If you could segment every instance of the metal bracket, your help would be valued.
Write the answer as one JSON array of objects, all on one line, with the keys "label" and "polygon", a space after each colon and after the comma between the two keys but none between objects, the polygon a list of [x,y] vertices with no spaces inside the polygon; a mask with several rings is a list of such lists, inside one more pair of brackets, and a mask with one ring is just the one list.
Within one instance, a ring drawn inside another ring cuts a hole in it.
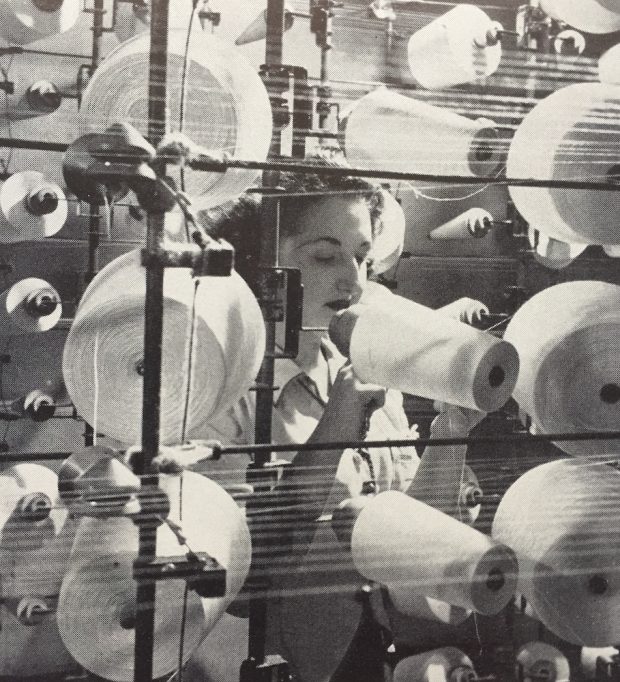
[{"label": "metal bracket", "polygon": [[134,562],[133,573],[134,579],[138,581],[155,581],[167,579],[184,579],[190,588],[198,593],[202,598],[223,597],[226,591],[226,570],[212,557],[204,552],[192,553],[187,556],[157,557],[151,560],[144,560],[138,559]]}]

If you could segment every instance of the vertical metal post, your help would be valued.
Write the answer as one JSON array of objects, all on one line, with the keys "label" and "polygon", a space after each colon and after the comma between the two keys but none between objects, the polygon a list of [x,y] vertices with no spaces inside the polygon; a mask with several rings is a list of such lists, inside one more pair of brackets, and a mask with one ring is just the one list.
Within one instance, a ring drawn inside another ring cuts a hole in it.
[{"label": "vertical metal post", "polygon": [[[266,332],[266,351],[257,379],[255,437],[256,443],[270,443],[272,431],[271,427],[273,407],[274,359],[276,344],[276,325],[268,311],[265,316]],[[265,66],[268,80],[271,69],[282,65],[284,24],[284,0],[268,0],[266,18],[267,26]],[[272,267],[278,264],[278,201],[264,196],[262,206],[260,255],[260,265],[266,267]],[[262,598],[251,598],[249,606],[249,641],[248,654],[250,660],[259,665],[265,660],[266,600]],[[254,462],[249,472],[249,478],[260,485],[261,471],[272,458],[272,453],[256,453]],[[281,130],[276,120],[271,148],[271,154],[279,154],[281,145]],[[279,182],[279,172],[264,172],[263,177],[263,186],[276,187]],[[263,298],[269,307],[269,292],[265,290]],[[256,557],[261,561],[259,548]]]},{"label": "vertical metal post", "polygon": [[[146,278],[142,433],[142,457],[138,458],[134,472],[142,477],[142,485],[156,485],[159,477],[151,472],[151,461],[159,452],[163,314],[163,288],[164,268],[157,257],[150,258],[146,270]],[[152,3],[151,14],[149,74],[148,136],[151,143],[156,145],[165,133],[167,124],[167,60],[169,0],[158,0]],[[154,622],[156,586],[154,580],[143,579],[137,583],[134,682],[151,682],[153,670]],[[146,253],[156,255],[160,251],[164,236],[165,214],[148,215]],[[156,525],[147,519],[139,524],[139,560],[146,560],[156,556]],[[164,168],[155,168],[158,175]]]}]

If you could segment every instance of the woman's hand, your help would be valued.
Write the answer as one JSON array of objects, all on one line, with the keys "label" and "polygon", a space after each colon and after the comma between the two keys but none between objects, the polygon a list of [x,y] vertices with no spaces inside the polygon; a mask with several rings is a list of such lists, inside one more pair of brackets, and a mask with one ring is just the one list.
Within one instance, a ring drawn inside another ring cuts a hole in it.
[{"label": "woman's hand", "polygon": [[[152,461],[152,469],[159,473],[176,474],[200,462],[218,458],[218,450],[221,450],[221,444],[214,440],[193,440],[186,444],[175,446],[160,446],[159,453]],[[141,454],[141,446],[133,446],[126,451],[124,461],[133,471],[134,458]]]},{"label": "woman's hand", "polygon": [[475,322],[479,322],[484,316],[489,314],[489,310],[487,306],[481,302],[467,297],[463,297],[441,308],[439,308],[437,312],[467,324],[471,324]]},{"label": "woman's hand", "polygon": [[[384,388],[373,384],[365,383],[356,376],[351,365],[347,364],[340,369],[333,384],[325,411],[321,421],[333,426],[333,433],[337,440],[364,438],[368,427],[368,422],[374,411],[384,405],[386,392]],[[325,431],[321,434],[324,439]]]}]

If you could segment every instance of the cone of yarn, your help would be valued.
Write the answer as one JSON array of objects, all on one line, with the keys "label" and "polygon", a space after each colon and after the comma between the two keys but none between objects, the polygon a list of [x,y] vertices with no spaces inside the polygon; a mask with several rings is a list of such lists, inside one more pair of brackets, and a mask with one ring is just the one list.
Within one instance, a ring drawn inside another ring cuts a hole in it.
[{"label": "cone of yarn", "polygon": [[[244,160],[264,161],[271,145],[272,113],[266,89],[254,69],[234,47],[225,45],[207,33],[198,33],[190,40],[183,131],[194,143],[217,155],[225,153],[232,157]],[[110,125],[119,121],[130,123],[145,136],[148,128],[148,99],[149,35],[138,35],[114,49],[92,77],[83,95],[80,113],[83,132],[102,132]],[[260,171],[232,169],[222,172],[194,172],[188,169],[185,173],[185,190],[191,198],[195,210],[219,205],[238,196],[254,183]],[[185,52],[186,32],[172,30],[169,35],[168,54],[168,93],[171,133],[180,130],[183,71]]]},{"label": "cone of yarn", "polygon": [[598,63],[599,79],[602,83],[620,85],[620,44],[616,44],[605,52],[600,58]]},{"label": "cone of yarn", "polygon": [[408,43],[408,56],[411,73],[419,84],[428,89],[440,89],[481,80],[494,73],[499,66],[502,52],[501,44],[497,36],[498,25],[481,8],[468,4],[458,5],[442,16],[437,18],[411,36]]},{"label": "cone of yarn", "polygon": [[437,240],[468,239],[485,237],[492,227],[493,219],[492,215],[486,210],[478,208],[472,208],[432,230],[428,235],[430,239]]},{"label": "cone of yarn", "polygon": [[522,645],[516,655],[517,671],[517,679],[527,682],[536,682],[542,679],[552,682],[570,682],[570,668],[566,656],[554,646],[538,641],[533,641]]},{"label": "cone of yarn", "polygon": [[376,496],[364,506],[354,525],[351,540],[352,557],[357,570],[366,578],[386,585],[389,590],[401,586],[423,595],[484,614],[498,613],[514,594],[518,569],[513,552],[485,535],[441,512],[398,491],[387,491]]},{"label": "cone of yarn", "polygon": [[6,469],[0,477],[0,573],[2,577],[2,594],[4,598],[18,600],[25,597],[53,596],[58,594],[62,578],[65,572],[73,540],[74,524],[68,517],[67,511],[59,501],[57,475],[47,467],[37,464],[23,463]]},{"label": "cone of yarn", "polygon": [[421,654],[407,657],[398,662],[393,672],[393,682],[471,682],[477,678],[471,659],[462,651],[454,647],[444,647]]},{"label": "cone of yarn", "polygon": [[[617,430],[620,423],[620,367],[618,363],[620,319],[620,286],[608,283],[592,281],[573,281],[549,287],[531,298],[514,314],[503,337],[517,349],[520,359],[520,372],[513,395],[523,412],[529,415],[538,433],[586,433],[590,431]],[[617,441],[558,441],[557,445],[567,453],[576,455],[618,453]]]},{"label": "cone of yarn", "polygon": [[80,0],[4,0],[0,5],[0,32],[7,41],[14,44],[24,44],[65,32],[72,28],[80,17],[81,5]]},{"label": "cone of yarn", "polygon": [[620,472],[608,464],[581,458],[554,461],[538,466],[521,476],[506,492],[499,505],[493,522],[492,537],[507,544],[516,552],[519,563],[519,590],[531,604],[538,618],[558,637],[577,645],[599,647],[612,645],[620,638],[620,584],[617,567],[620,563],[620,536],[615,521],[620,513]]},{"label": "cone of yarn", "polygon": [[46,281],[36,278],[27,278],[18,282],[0,294],[0,334],[11,334],[38,333],[48,331],[54,327],[60,319],[62,312],[62,307],[59,294]]},{"label": "cone of yarn", "polygon": [[400,296],[391,295],[386,291],[366,304],[357,304],[340,314],[330,325],[330,336],[341,352],[350,358],[356,374],[364,381],[396,389],[419,396],[487,412],[493,411],[503,405],[511,395],[517,380],[519,361],[517,353],[512,345]]},{"label": "cone of yarn", "polygon": [[570,0],[540,0],[541,9],[555,19],[565,22],[578,29],[594,34],[609,33],[620,30],[620,8],[616,0],[581,0],[577,2]]},{"label": "cone of yarn", "polygon": [[35,171],[24,171],[12,175],[5,181],[0,189],[0,243],[6,243],[41,240],[57,233],[64,225],[67,219],[68,209],[65,194],[59,186],[46,180],[42,173]]},{"label": "cone of yarn", "polygon": [[359,99],[341,121],[341,139],[347,160],[352,166],[377,170],[386,169],[393,171],[428,174],[489,175],[496,173],[503,161],[498,145],[498,134],[493,122],[486,119],[473,120],[381,87]]},{"label": "cone of yarn", "polygon": [[[63,581],[58,605],[57,620],[63,642],[74,658],[85,668],[98,676],[118,682],[130,682],[134,674],[134,633],[136,584],[131,573],[138,549],[138,528],[130,518],[117,517],[106,519],[84,518],[78,527],[71,557],[71,566]],[[190,548],[195,552],[206,552],[226,568],[226,593],[224,597],[202,599],[192,590],[188,591],[183,645],[184,663],[211,629],[241,588],[249,569],[251,551],[249,531],[243,514],[232,498],[217,484],[196,473],[186,472],[179,476],[160,476],[160,485],[171,501],[169,520],[180,526]],[[166,675],[177,667],[178,663],[185,583],[182,579],[169,579],[156,582],[153,678]],[[183,556],[186,550],[165,523],[157,529],[157,556]]]},{"label": "cone of yarn", "polygon": [[[205,277],[193,280],[190,269],[168,268],[164,276],[164,302],[161,409],[161,444],[180,443],[185,403],[189,393],[189,403],[186,438],[198,438],[210,419],[234,404],[251,386],[262,361],[265,341],[264,323],[260,309],[250,289],[235,271],[228,277]],[[133,444],[141,439],[143,345],[144,341],[145,270],[140,264],[140,252],[133,251],[114,260],[94,278],[85,292],[68,335],[63,357],[63,376],[71,399],[80,414],[100,431],[124,443]],[[190,344],[192,365],[188,366]]]},{"label": "cone of yarn", "polygon": [[596,680],[597,675],[596,671],[597,661],[600,657],[605,661],[609,662],[620,653],[616,647],[582,647],[580,658],[582,672],[584,679],[589,681]]},{"label": "cone of yarn", "polygon": [[394,266],[402,254],[404,243],[406,227],[406,220],[402,207],[390,192],[382,190],[383,205],[379,219],[380,223],[377,227],[376,235],[373,241],[373,260],[372,269],[374,273],[379,274],[385,272]]},{"label": "cone of yarn", "polygon": [[[542,100],[524,117],[511,142],[508,156],[507,173],[508,177],[554,181],[613,182],[618,173],[617,142],[620,136],[620,123],[617,114],[620,103],[620,85],[593,83],[581,83],[565,87]],[[614,191],[579,189],[512,187],[508,189],[516,207],[532,228],[562,241],[591,244],[620,244],[620,204]]]},{"label": "cone of yarn", "polygon": [[33,83],[18,83],[11,101],[8,106],[6,116],[11,120],[20,120],[42,116],[50,114],[57,110],[60,106],[62,102],[62,96],[58,87],[50,81],[46,80],[39,80]]},{"label": "cone of yarn", "polygon": [[568,266],[587,248],[588,244],[580,244],[564,242],[536,231],[529,229],[528,234],[529,240],[534,250],[533,254],[536,262],[548,268],[557,270]]},{"label": "cone of yarn", "polygon": [[603,245],[603,249],[607,256],[614,258],[620,257],[620,245]]}]

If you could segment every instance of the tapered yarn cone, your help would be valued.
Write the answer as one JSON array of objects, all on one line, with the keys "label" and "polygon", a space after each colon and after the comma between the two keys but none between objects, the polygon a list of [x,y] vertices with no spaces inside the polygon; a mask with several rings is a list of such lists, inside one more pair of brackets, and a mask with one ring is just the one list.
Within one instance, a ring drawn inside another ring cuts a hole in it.
[{"label": "tapered yarn cone", "polygon": [[339,314],[330,325],[330,336],[341,352],[350,358],[355,372],[362,380],[420,396],[488,412],[498,409],[511,395],[517,380],[519,361],[517,353],[512,345],[402,297],[391,294],[385,289],[381,294],[373,295],[368,304],[358,304]]},{"label": "tapered yarn cone", "polygon": [[498,613],[515,593],[518,567],[513,552],[485,535],[441,512],[398,491],[386,491],[371,499],[360,512],[353,528],[351,546],[354,565],[363,576],[389,587],[405,587],[415,592],[464,608],[487,614]]},{"label": "tapered yarn cone", "polygon": [[501,165],[503,156],[494,122],[484,119],[473,120],[449,111],[397,93],[384,87],[380,87],[359,99],[341,119],[341,139],[347,160],[354,167],[425,174],[480,175],[484,176],[495,174]]},{"label": "tapered yarn cone", "polygon": [[499,26],[480,8],[470,4],[462,4],[455,7],[412,35],[408,43],[408,54],[410,70],[415,79],[424,87],[430,89],[439,89],[482,80],[495,72],[500,64],[502,49],[497,33]]},{"label": "tapered yarn cone", "polygon": [[80,0],[4,0],[0,5],[0,34],[9,42],[15,44],[24,44],[65,32],[72,28],[80,17],[81,5]]},{"label": "tapered yarn cone", "polygon": [[477,677],[472,661],[465,653],[454,647],[444,647],[424,653],[407,657],[398,662],[394,670],[393,682],[473,682]]},{"label": "tapered yarn cone", "polygon": [[516,671],[517,678],[526,682],[536,682],[542,679],[552,682],[570,682],[570,667],[566,656],[557,648],[544,642],[532,641],[521,646],[516,656]]},{"label": "tapered yarn cone", "polygon": [[580,0],[580,2],[573,2],[573,0],[540,0],[540,8],[554,18],[565,22],[581,30],[592,33],[609,33],[620,30],[620,8],[616,0]]}]

